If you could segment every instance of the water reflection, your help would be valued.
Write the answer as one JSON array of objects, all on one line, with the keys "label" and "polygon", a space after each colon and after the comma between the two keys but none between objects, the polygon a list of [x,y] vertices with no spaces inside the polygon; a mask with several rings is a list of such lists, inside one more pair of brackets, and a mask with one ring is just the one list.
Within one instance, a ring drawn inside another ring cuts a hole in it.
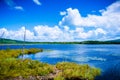
[{"label": "water reflection", "polygon": [[[75,62],[81,64],[81,63],[84,64],[88,64],[94,66],[102,68],[100,69],[105,69],[112,66],[112,65],[117,63],[120,62],[120,45],[87,45],[71,44],[54,44],[56,45],[52,44],[43,44],[39,45],[40,44],[36,45],[26,45],[25,48],[41,48],[45,49],[45,51],[41,53],[26,55],[22,56],[25,58],[29,58],[34,60],[38,60],[44,62],[52,64],[56,64],[58,62],[66,61],[71,62]],[[9,47],[14,49],[14,48],[16,49],[22,47],[19,45],[20,46],[14,45],[9,45]],[[7,48],[7,46],[2,46],[3,49]],[[21,59],[21,56],[20,57]]]},{"label": "water reflection", "polygon": [[[22,57],[26,58],[30,58],[34,60],[38,60],[42,62],[46,62],[52,64],[56,64],[58,62],[66,61],[71,62],[84,63],[88,63],[88,64],[92,62],[97,62],[106,61],[106,58],[100,57],[100,55],[96,55],[90,54],[91,55],[88,54],[89,50],[85,49],[82,49],[82,51],[80,50],[76,51],[72,50],[63,51],[65,50],[54,50],[47,52],[49,51],[45,51],[35,54],[25,55]],[[21,56],[20,57],[21,59]]]}]

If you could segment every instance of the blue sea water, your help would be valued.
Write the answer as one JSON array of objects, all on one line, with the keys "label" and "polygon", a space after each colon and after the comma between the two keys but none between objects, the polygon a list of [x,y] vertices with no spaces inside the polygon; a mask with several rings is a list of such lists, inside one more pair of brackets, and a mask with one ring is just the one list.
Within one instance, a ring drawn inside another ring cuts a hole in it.
[{"label": "blue sea water", "polygon": [[[88,45],[72,44],[35,44],[31,45],[25,45],[25,48],[42,48],[45,50],[42,52],[40,52],[36,54],[24,55],[23,58],[24,56],[24,60],[25,58],[29,58],[33,60],[39,60],[39,61],[51,64],[56,64],[56,63],[65,61],[68,62],[74,62],[80,64],[88,64],[93,67],[97,67],[101,69],[103,73],[109,69],[116,68],[118,68],[118,76],[120,76],[120,45],[104,45],[106,44],[102,45]],[[16,49],[21,48],[22,50],[22,45],[3,45],[5,46],[0,46],[0,49],[4,49],[8,48],[8,47],[12,49]],[[19,58],[22,58],[22,56],[19,56]]]}]

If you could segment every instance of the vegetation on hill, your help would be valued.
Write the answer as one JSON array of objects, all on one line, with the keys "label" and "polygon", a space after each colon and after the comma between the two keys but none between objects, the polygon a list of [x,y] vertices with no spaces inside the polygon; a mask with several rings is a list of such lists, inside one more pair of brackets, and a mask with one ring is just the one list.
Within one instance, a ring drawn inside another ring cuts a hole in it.
[{"label": "vegetation on hill", "polygon": [[24,41],[26,42],[15,40],[7,39],[1,38],[0,40],[0,44],[24,44],[22,43],[29,44],[120,44],[120,39],[115,40],[103,41],[88,41],[74,42],[30,42]]},{"label": "vegetation on hill", "polygon": [[[21,50],[19,49],[8,49],[4,50],[0,50],[0,80],[94,80],[94,78],[99,75],[100,75],[100,70],[96,68],[93,68],[88,65],[80,65],[75,63],[63,62],[59,63],[55,65],[51,65],[46,63],[42,63],[38,61],[34,60],[26,59],[20,59],[16,58],[20,55],[21,55]],[[43,50],[41,49],[25,49],[24,52],[24,54],[29,54],[33,53],[40,52]]]},{"label": "vegetation on hill", "polygon": [[80,42],[80,44],[120,44],[120,42],[118,41],[82,41],[84,42]]},{"label": "vegetation on hill", "polygon": [[24,42],[22,41],[14,40],[8,39],[0,38],[0,44],[20,44]]}]

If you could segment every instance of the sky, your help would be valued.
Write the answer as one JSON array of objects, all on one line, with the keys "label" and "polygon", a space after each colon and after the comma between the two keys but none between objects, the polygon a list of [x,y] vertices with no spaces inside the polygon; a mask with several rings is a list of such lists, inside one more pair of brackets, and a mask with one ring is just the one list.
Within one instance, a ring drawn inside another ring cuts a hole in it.
[{"label": "sky", "polygon": [[105,40],[116,39],[120,39],[120,0],[0,0],[0,37],[3,38],[19,40],[23,40],[24,34],[26,30],[26,41],[52,42],[57,41],[55,42],[66,41],[75,41],[94,40]]}]

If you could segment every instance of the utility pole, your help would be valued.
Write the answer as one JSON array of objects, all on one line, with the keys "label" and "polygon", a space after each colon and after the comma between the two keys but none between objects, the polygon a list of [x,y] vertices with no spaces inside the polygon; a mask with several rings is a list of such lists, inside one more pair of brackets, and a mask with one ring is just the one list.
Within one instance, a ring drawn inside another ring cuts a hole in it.
[{"label": "utility pole", "polygon": [[23,42],[22,54],[22,61],[23,59],[24,51],[25,45],[26,33],[26,27],[24,33],[23,39],[24,37]]}]

